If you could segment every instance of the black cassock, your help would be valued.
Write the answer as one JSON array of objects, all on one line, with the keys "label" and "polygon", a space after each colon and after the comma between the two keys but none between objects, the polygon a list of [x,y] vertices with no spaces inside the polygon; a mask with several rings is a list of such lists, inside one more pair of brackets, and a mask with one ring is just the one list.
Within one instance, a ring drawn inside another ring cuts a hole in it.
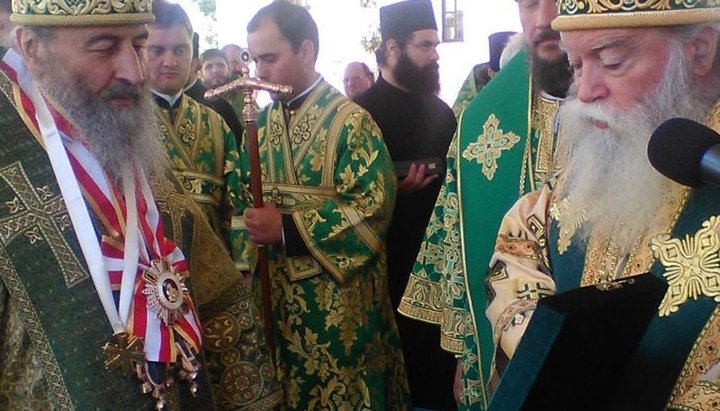
[{"label": "black cassock", "polygon": [[[444,164],[447,151],[457,124],[453,113],[449,106],[434,95],[421,95],[409,93],[392,86],[380,77],[376,84],[356,99],[357,103],[368,111],[379,125],[391,157],[395,163],[406,161],[440,158]],[[452,355],[442,350],[439,345],[440,334],[437,326],[406,318],[396,313],[414,406],[438,410],[456,409],[452,389],[455,367],[455,360]],[[393,219],[387,238],[389,287],[393,308],[397,309],[406,286],[438,194],[444,179],[444,170],[431,184],[418,192],[410,194],[398,193]]]}]

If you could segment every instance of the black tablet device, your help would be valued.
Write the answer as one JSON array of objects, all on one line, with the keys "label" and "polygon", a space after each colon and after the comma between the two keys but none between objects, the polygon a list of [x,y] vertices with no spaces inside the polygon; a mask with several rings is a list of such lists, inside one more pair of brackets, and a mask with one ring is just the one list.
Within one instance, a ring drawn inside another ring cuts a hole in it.
[{"label": "black tablet device", "polygon": [[609,395],[617,403],[617,393],[612,393],[613,383],[619,379],[638,346],[664,295],[668,284],[651,274],[643,274],[625,279],[593,286],[586,286],[540,300],[527,328],[492,398],[488,411],[516,411],[561,410],[606,411]]},{"label": "black tablet device", "polygon": [[444,160],[439,158],[428,158],[426,159],[420,159],[408,161],[399,161],[394,163],[396,175],[400,178],[404,178],[408,175],[409,169],[412,164],[416,164],[416,166],[424,165],[426,166],[425,175],[437,174],[442,176],[445,172]]}]

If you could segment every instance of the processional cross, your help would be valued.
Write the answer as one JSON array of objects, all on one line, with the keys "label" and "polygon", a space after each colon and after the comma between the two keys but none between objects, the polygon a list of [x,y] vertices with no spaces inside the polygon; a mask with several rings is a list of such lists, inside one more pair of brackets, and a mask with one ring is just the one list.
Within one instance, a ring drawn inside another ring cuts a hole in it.
[{"label": "processional cross", "polygon": [[[262,90],[282,95],[290,95],[293,91],[291,86],[270,83],[249,76],[249,70],[245,64],[239,78],[215,89],[208,90],[205,94],[205,98],[210,100],[242,90],[244,94],[244,106],[242,115],[247,133],[247,139],[250,168],[250,185],[254,208],[262,208],[264,204],[262,193],[262,179],[259,152],[257,125],[258,109],[253,98],[253,90]],[[266,339],[274,360],[275,348],[272,321],[272,305],[270,295],[270,288],[269,271],[267,257],[267,249],[262,245],[258,245],[258,264],[257,269],[260,275],[263,307],[264,313],[264,327]],[[249,53],[241,53],[241,57],[245,63],[249,62]]]}]

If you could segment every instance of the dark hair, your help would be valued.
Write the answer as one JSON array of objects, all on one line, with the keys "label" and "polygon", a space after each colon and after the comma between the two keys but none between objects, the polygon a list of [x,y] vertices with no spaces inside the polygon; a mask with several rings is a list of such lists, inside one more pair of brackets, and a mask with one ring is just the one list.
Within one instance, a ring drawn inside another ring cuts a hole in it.
[{"label": "dark hair", "polygon": [[303,41],[310,40],[313,44],[315,48],[315,59],[319,51],[319,38],[317,25],[309,13],[305,8],[291,3],[285,0],[277,0],[262,8],[258,11],[248,24],[247,29],[248,33],[254,32],[258,29],[261,22],[266,18],[271,18],[276,25],[283,36],[290,42],[293,52],[297,53]]},{"label": "dark hair", "polygon": [[152,11],[155,17],[155,21],[151,24],[157,27],[166,28],[175,25],[183,26],[187,31],[188,35],[192,38],[194,32],[189,17],[181,6],[177,4],[168,2],[164,0],[153,0],[152,5]]},{"label": "dark hair", "polygon": [[216,48],[210,48],[212,49],[205,50],[202,54],[200,60],[200,64],[202,65],[208,59],[216,57],[220,57],[221,58],[227,63],[224,53],[220,50]]},{"label": "dark hair", "polygon": [[198,60],[199,56],[199,35],[197,32],[193,32],[192,37],[192,42],[193,60]]},{"label": "dark hair", "polygon": [[414,33],[410,33],[405,39],[396,39],[390,38],[382,41],[378,49],[375,50],[376,62],[380,65],[386,65],[388,55],[387,50],[387,42],[392,39],[397,42],[401,50],[403,50],[408,42],[412,40]]}]

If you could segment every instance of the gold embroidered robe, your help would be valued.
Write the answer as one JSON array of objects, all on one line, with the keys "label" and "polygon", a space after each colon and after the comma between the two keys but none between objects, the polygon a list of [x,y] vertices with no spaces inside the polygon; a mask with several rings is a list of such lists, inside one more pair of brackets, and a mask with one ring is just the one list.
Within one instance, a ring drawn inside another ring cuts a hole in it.
[{"label": "gold embroidered robe", "polygon": [[[140,391],[140,380],[105,370],[102,349],[113,333],[94,286],[47,155],[40,141],[41,137],[31,121],[31,115],[22,108],[23,99],[11,75],[6,74],[4,63],[0,62],[0,136],[7,146],[0,153],[0,409],[27,410],[122,409],[132,410],[153,409],[156,400]],[[197,206],[182,190],[178,181],[169,173],[164,178],[151,176],[150,184],[168,236],[181,249],[188,262],[190,277],[187,282],[203,328],[203,350],[198,359],[201,364],[198,398],[191,398],[186,385],[177,384],[168,391],[168,410],[249,410],[272,409],[281,399],[281,390],[274,376],[273,367],[261,328],[256,321],[250,293],[244,288],[242,278]],[[111,234],[88,206],[98,236]]]},{"label": "gold embroidered robe", "polygon": [[[293,409],[399,410],[409,407],[407,383],[398,334],[389,299],[384,241],[393,209],[396,187],[392,163],[377,126],[368,113],[323,81],[311,91],[299,110],[289,113],[288,123],[281,104],[276,102],[261,113],[257,122],[265,202],[272,202],[286,216],[290,216],[307,251],[291,256],[280,243],[268,247],[278,374],[286,388],[286,408]],[[241,265],[249,269],[254,267],[255,246],[248,240],[243,217],[235,217],[233,234],[239,229],[234,246],[246,250]],[[240,212],[251,206],[249,167],[245,137],[241,159],[242,192],[238,200]]]},{"label": "gold embroidered robe", "polygon": [[[503,219],[488,276],[490,305],[487,310],[498,351],[512,358],[540,298],[578,287],[649,272],[668,281],[668,290],[628,366],[627,371],[602,389],[604,394],[616,384],[624,391],[631,393],[642,409],[668,409],[688,411],[717,410],[720,403],[720,356],[717,349],[720,345],[720,257],[720,189],[710,186],[692,190],[682,189],[658,207],[658,221],[643,238],[638,239],[630,255],[621,255],[612,239],[594,236],[585,244],[573,239],[574,231],[584,220],[571,200],[555,198],[552,186],[548,184],[540,190],[528,194],[519,200]],[[609,409],[615,409],[610,398]]]},{"label": "gold embroidered robe", "polygon": [[230,192],[238,189],[238,181],[237,170],[239,158],[235,137],[220,115],[186,95],[182,95],[179,108],[171,110],[176,113],[171,117],[171,111],[156,106],[163,140],[167,150],[172,168],[184,188],[202,209],[215,233],[222,239],[228,250],[230,245],[230,236],[229,231],[234,210],[230,196]]}]

